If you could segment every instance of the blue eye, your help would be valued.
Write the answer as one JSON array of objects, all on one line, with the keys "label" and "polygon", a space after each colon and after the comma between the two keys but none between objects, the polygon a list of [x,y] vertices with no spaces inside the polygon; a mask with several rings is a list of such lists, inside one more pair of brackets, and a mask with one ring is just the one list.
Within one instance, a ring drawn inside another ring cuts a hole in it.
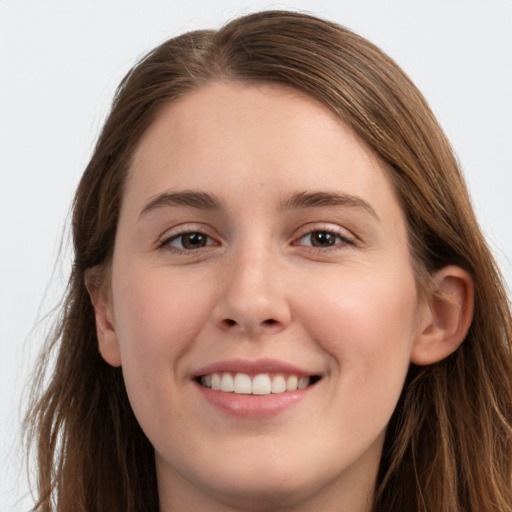
[{"label": "blue eye", "polygon": [[204,247],[212,243],[211,239],[206,234],[199,232],[187,232],[185,233],[181,233],[170,238],[166,240],[163,244],[177,249],[184,250],[196,250]]},{"label": "blue eye", "polygon": [[299,239],[299,243],[303,245],[311,246],[317,248],[327,248],[342,244],[353,244],[350,240],[336,233],[330,231],[322,230],[313,231],[303,236]]}]

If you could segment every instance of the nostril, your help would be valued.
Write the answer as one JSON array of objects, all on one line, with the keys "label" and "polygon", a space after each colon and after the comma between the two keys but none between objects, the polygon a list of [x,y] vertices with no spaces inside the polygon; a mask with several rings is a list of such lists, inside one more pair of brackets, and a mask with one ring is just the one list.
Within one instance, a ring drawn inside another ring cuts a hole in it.
[{"label": "nostril", "polygon": [[[231,327],[239,324],[234,320],[229,318],[225,318],[222,323],[226,326]],[[262,322],[263,325],[267,325],[269,326],[274,325],[278,323],[275,319],[271,318],[267,319]]]}]

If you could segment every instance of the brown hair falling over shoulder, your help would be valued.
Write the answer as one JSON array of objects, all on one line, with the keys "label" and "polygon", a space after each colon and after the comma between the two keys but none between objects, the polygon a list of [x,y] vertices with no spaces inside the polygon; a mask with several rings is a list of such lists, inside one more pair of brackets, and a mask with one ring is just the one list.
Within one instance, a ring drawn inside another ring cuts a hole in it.
[{"label": "brown hair falling over shoulder", "polygon": [[143,134],[166,104],[210,82],[220,80],[281,83],[303,91],[329,107],[361,137],[385,162],[407,220],[411,252],[419,286],[426,290],[431,273],[446,265],[458,265],[469,273],[475,285],[475,312],[472,326],[462,346],[446,359],[427,367],[412,366],[398,406],[389,425],[373,503],[373,511],[464,512],[512,511],[512,402],[511,314],[502,280],[473,213],[463,178],[449,143],[421,94],[394,62],[368,41],[333,23],[295,12],[271,11],[240,17],[217,31],[197,31],[171,39],[152,51],[128,73],[119,87],[110,112],[78,188],[73,205],[74,263],[61,316],[45,347],[34,382],[31,408],[26,420],[26,436],[36,447],[38,472],[37,511],[157,512],[158,500],[153,448],[139,427],[128,401],[120,369],[109,366],[98,353],[94,313],[86,287],[86,279],[102,279],[90,272],[109,273],[124,184],[132,156]]}]

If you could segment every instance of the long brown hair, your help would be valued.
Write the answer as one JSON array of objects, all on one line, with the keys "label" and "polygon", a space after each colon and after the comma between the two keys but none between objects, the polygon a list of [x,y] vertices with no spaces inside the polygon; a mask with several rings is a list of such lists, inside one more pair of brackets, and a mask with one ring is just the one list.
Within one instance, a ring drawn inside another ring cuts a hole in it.
[{"label": "long brown hair", "polygon": [[214,80],[281,83],[302,90],[329,107],[365,141],[387,165],[408,223],[411,253],[420,287],[432,272],[450,263],[460,266],[472,276],[475,288],[475,312],[472,326],[461,348],[444,360],[428,367],[411,367],[400,401],[389,424],[374,498],[373,511],[469,512],[512,511],[512,397],[511,314],[502,280],[477,223],[457,161],[444,134],[421,94],[395,63],[367,40],[336,24],[300,13],[275,11],[244,16],[215,31],[195,31],[166,42],[147,55],[122,81],[90,162],[79,185],[73,205],[73,237],[75,258],[61,318],[45,349],[35,381],[32,407],[26,421],[27,438],[36,444],[38,468],[37,511],[157,512],[158,500],[153,448],[139,427],[128,402],[121,369],[108,366],[98,353],[94,313],[85,284],[85,273],[91,268],[107,268],[111,259],[123,189],[130,161],[140,139],[163,105]]}]

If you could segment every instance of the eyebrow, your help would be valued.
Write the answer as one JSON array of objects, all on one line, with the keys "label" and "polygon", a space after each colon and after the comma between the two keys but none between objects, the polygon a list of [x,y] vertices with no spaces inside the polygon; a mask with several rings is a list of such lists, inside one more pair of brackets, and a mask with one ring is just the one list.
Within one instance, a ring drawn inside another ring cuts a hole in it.
[{"label": "eyebrow", "polygon": [[368,202],[357,196],[342,193],[322,192],[301,192],[293,195],[281,203],[281,209],[286,210],[298,208],[311,208],[329,206],[343,206],[348,207],[361,208],[378,220],[380,220],[374,208]]},{"label": "eyebrow", "polygon": [[165,192],[152,198],[141,211],[141,215],[149,212],[164,206],[186,206],[197,209],[204,210],[217,210],[222,209],[223,205],[219,198],[212,194],[204,192],[189,190],[176,192]]},{"label": "eyebrow", "polygon": [[[324,192],[307,192],[303,191],[292,195],[280,203],[280,210],[288,210],[302,208],[312,208],[330,206],[340,206],[357,208],[361,208],[379,221],[379,218],[375,210],[368,202],[357,196],[342,193]],[[141,216],[144,214],[164,206],[185,206],[202,210],[220,210],[224,207],[221,200],[213,194],[205,192],[190,190],[177,192],[165,192],[157,195],[151,199],[141,211]]]}]

